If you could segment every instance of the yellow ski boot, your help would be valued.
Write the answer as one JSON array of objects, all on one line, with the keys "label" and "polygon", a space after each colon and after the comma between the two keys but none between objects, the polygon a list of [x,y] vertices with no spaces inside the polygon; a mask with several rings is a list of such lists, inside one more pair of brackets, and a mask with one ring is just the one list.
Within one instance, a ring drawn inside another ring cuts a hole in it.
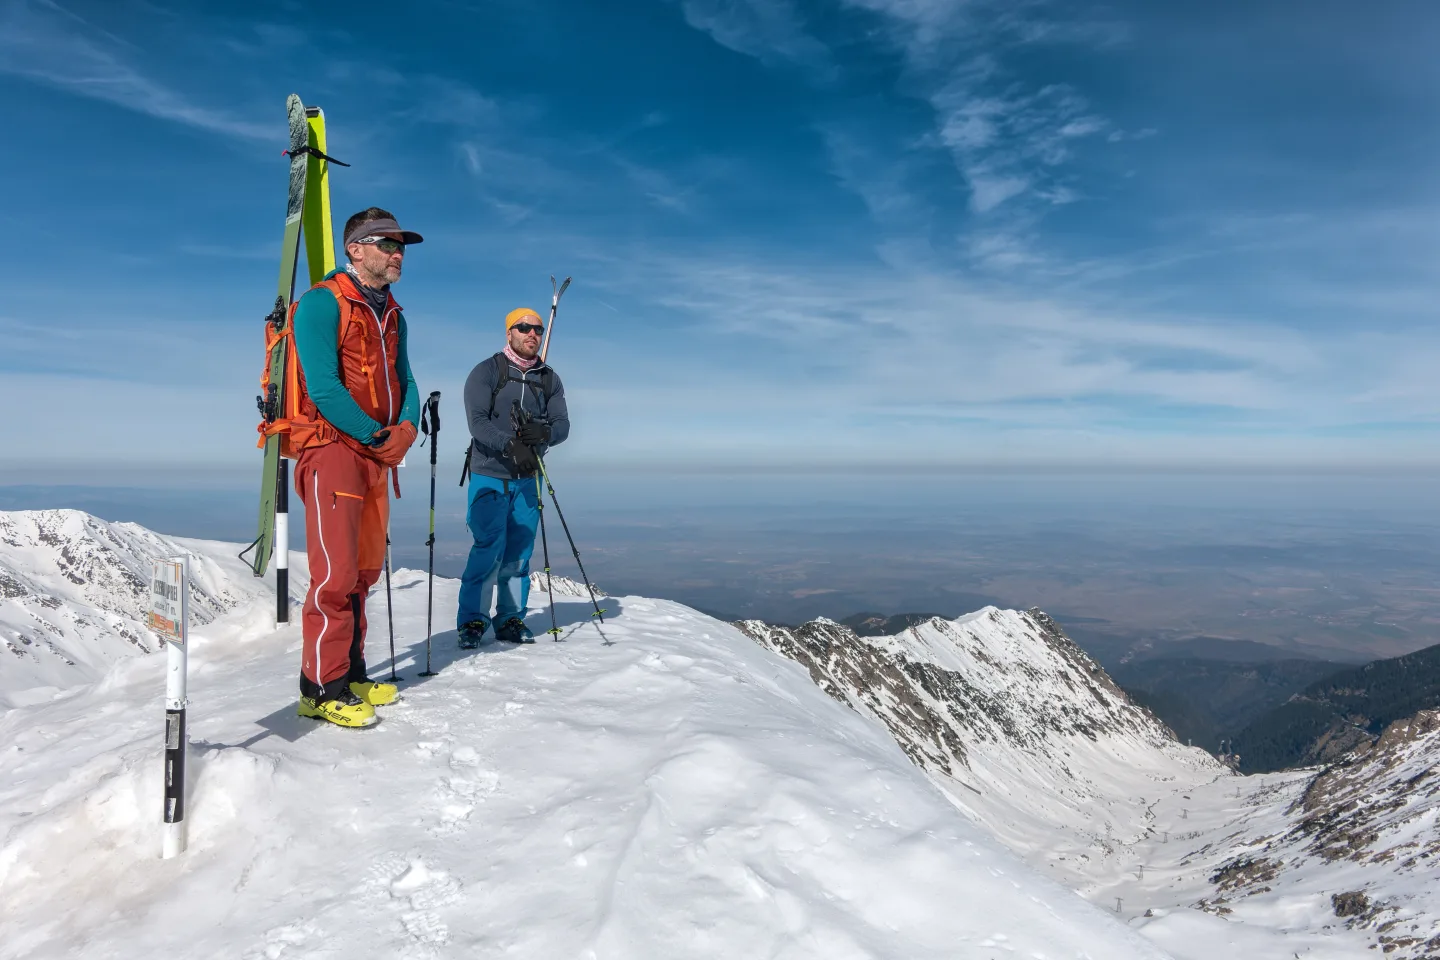
[{"label": "yellow ski boot", "polygon": [[349,683],[349,690],[358,698],[373,707],[390,705],[399,699],[398,687],[393,683],[375,681],[368,679],[362,681]]},{"label": "yellow ski boot", "polygon": [[300,717],[323,719],[344,727],[368,727],[378,722],[373,706],[347,690],[332,699],[317,702],[316,698],[301,696],[297,711]]}]

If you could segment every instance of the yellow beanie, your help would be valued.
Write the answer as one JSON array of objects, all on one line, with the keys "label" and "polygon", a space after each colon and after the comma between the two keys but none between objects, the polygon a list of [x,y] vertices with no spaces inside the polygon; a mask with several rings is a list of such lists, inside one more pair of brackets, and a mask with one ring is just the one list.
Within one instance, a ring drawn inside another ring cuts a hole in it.
[{"label": "yellow beanie", "polygon": [[543,320],[539,314],[534,310],[530,308],[519,308],[506,315],[505,322],[505,326],[507,331],[516,324],[530,319],[543,325]]}]

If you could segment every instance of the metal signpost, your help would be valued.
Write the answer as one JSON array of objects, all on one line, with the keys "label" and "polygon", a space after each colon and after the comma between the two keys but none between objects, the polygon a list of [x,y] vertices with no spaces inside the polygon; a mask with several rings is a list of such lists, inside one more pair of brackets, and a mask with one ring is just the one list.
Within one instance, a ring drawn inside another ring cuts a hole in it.
[{"label": "metal signpost", "polygon": [[188,627],[188,561],[184,558],[152,561],[149,627],[167,643],[164,798],[162,859],[172,858],[185,850],[184,815],[184,772],[187,743],[186,728],[186,683]]}]

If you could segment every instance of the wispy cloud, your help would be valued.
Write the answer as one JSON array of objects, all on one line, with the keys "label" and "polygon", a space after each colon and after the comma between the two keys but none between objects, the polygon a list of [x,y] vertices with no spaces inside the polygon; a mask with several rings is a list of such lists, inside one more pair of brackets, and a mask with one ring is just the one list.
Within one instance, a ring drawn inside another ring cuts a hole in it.
[{"label": "wispy cloud", "polygon": [[695,191],[695,187],[681,187],[671,177],[661,170],[641,164],[617,154],[612,154],[611,159],[621,169],[632,184],[652,203],[660,207],[677,213],[686,214],[691,212],[691,199]]},{"label": "wispy cloud", "polygon": [[[595,416],[620,416],[659,389],[677,425],[672,450],[678,459],[705,457],[708,446],[756,453],[775,438],[729,436],[725,422],[761,420],[773,409],[805,410],[806,438],[780,441],[787,461],[817,462],[832,454],[862,463],[878,450],[904,450],[940,462],[1049,458],[1055,462],[1123,458],[1203,463],[1226,459],[1263,462],[1309,457],[1334,463],[1356,455],[1415,459],[1403,438],[1429,434],[1440,422],[1440,399],[1431,386],[1440,337],[1427,332],[1407,338],[1357,332],[1354,326],[1321,333],[1243,317],[1173,312],[1129,300],[1059,300],[1021,289],[977,282],[937,270],[741,258],[718,251],[682,256],[666,250],[597,251],[594,269],[606,297],[629,304],[626,314],[665,316],[664,336],[682,337],[692,349],[676,352],[638,388],[612,385],[585,397]],[[698,437],[685,433],[719,405],[727,416]],[[743,364],[721,359],[743,350]]]},{"label": "wispy cloud", "polygon": [[1075,143],[1105,131],[1108,122],[1092,113],[1086,101],[1067,85],[1050,85],[1028,92],[1016,85],[994,94],[968,76],[949,82],[929,95],[937,114],[938,136],[954,156],[971,189],[971,209],[984,214],[1023,194],[1055,205],[1075,198],[1059,170],[1071,156]]},{"label": "wispy cloud", "polygon": [[[824,411],[861,447],[866,423],[884,421],[901,434],[928,419],[1071,433],[1065,455],[1083,451],[1085,432],[1098,429],[1116,437],[1229,435],[1199,440],[1192,453],[1203,458],[1234,439],[1258,432],[1289,439],[1379,421],[1424,429],[1440,420],[1440,398],[1427,371],[1440,351],[1440,337],[1428,331],[1389,335],[1361,333],[1355,323],[1329,330],[1304,329],[1254,318],[1167,310],[1133,299],[1102,297],[1056,299],[1041,293],[964,279],[944,270],[761,261],[716,255],[682,258],[652,252],[624,260],[646,265],[635,281],[674,323],[687,317],[717,343],[744,342],[750,356],[772,359],[726,375],[743,379],[731,393],[775,400],[768,384],[779,375],[789,402]],[[675,376],[701,383],[708,379],[680,364]],[[951,442],[966,434],[948,429],[926,442]],[[617,281],[627,273],[618,261],[610,271]]]},{"label": "wispy cloud", "polygon": [[836,77],[836,65],[827,47],[807,31],[803,19],[791,0],[680,0],[685,20],[693,27],[707,33],[719,44],[762,61],[768,65],[798,64],[814,79],[827,82]]},{"label": "wispy cloud", "polygon": [[255,123],[191,102],[186,96],[146,75],[135,63],[142,54],[50,0],[8,0],[0,10],[0,72],[16,75],[79,95],[116,104],[134,111],[200,129],[246,139],[275,139],[277,132],[273,125]]},{"label": "wispy cloud", "polygon": [[1081,92],[1069,83],[1035,83],[1009,67],[1007,58],[1019,49],[1040,44],[1074,44],[1104,48],[1119,42],[1125,37],[1124,25],[1059,18],[1046,3],[945,3],[928,0],[842,0],[846,4],[880,15],[884,33],[905,58],[910,83],[932,106],[935,118],[934,139],[952,154],[957,168],[970,187],[970,210],[981,215],[1018,203],[1053,205],[1073,202],[1079,194],[1063,170],[1079,144],[1110,132],[1112,124],[1094,110]]},{"label": "wispy cloud", "polygon": [[[1124,131],[1099,112],[1073,82],[1038,82],[1012,62],[1042,46],[1068,45],[1103,51],[1126,41],[1129,31],[1123,23],[1071,14],[1046,0],[837,0],[853,12],[847,29],[854,30],[858,11],[861,30],[844,42],[850,49],[880,45],[899,53],[903,76],[894,94],[927,104],[933,121],[925,131],[878,130],[862,104],[819,125],[837,177],[864,200],[886,235],[877,241],[876,249],[901,248],[913,256],[919,236],[933,239],[952,192],[931,167],[940,156],[949,158],[973,221],[956,231],[956,255],[986,269],[1013,269],[1037,259],[1026,247],[1045,211],[1083,199],[1087,194],[1073,163],[1085,148],[1153,136],[1154,130]],[[838,76],[843,66],[817,36],[807,30],[791,0],[684,0],[687,21],[725,45],[773,65],[808,62]]]}]

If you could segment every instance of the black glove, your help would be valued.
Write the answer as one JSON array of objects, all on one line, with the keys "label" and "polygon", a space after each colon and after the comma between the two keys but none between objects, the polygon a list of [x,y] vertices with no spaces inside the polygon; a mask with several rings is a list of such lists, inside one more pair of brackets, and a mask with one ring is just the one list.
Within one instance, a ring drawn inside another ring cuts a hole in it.
[{"label": "black glove", "polygon": [[522,443],[532,447],[546,445],[548,444],[551,436],[551,429],[548,423],[537,419],[520,424],[515,430],[515,436]]},{"label": "black glove", "polygon": [[523,477],[534,474],[539,469],[539,459],[532,448],[516,439],[511,439],[504,449],[505,456],[512,461],[518,474]]}]

